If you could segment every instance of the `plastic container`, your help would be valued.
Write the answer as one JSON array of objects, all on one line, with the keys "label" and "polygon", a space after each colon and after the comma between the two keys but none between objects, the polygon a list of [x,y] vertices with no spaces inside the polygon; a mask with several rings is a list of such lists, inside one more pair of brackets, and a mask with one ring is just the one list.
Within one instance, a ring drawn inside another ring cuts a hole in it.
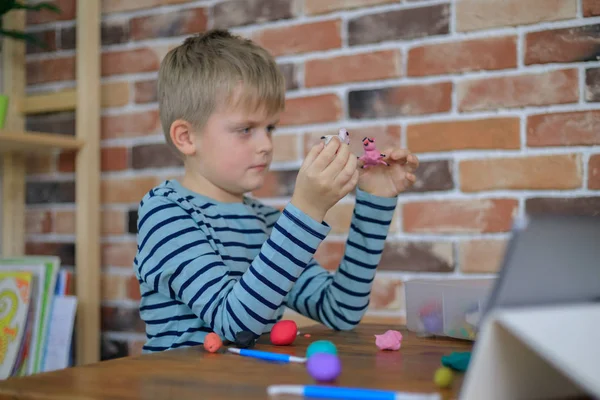
[{"label": "plastic container", "polygon": [[415,332],[421,336],[446,336],[460,339],[475,340],[480,316],[496,278],[486,278],[482,279],[445,279],[441,280],[417,279],[405,282],[406,309],[407,316],[406,318],[408,330]]}]

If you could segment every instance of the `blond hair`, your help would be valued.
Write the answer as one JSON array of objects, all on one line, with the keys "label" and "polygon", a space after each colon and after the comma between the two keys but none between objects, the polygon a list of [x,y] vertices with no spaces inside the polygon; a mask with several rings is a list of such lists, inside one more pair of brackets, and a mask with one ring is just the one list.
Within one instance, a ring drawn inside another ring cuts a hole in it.
[{"label": "blond hair", "polygon": [[[211,114],[219,105],[228,104],[234,107],[243,106],[248,112],[263,109],[270,115],[283,110],[285,98],[285,79],[274,59],[266,50],[249,40],[232,34],[224,30],[213,30],[187,38],[180,46],[169,51],[161,62],[158,79],[158,98],[161,122],[167,143],[174,148],[169,132],[173,122],[178,119],[182,119],[192,124],[196,130],[201,130]],[[233,104],[236,88],[241,89],[235,105]]]}]

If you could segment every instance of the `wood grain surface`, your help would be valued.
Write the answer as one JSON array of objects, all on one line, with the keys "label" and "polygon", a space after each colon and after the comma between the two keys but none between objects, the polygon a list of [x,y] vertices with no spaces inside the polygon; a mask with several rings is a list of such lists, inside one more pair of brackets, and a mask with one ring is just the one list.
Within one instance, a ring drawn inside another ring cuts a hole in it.
[{"label": "wood grain surface", "polygon": [[[26,377],[9,379],[0,383],[0,399],[29,399],[62,400],[81,399],[150,400],[175,399],[179,400],[218,399],[268,399],[267,386],[279,384],[315,384],[303,364],[278,364],[227,353],[208,353],[201,346],[173,350],[160,353],[123,358]],[[433,382],[434,371],[441,366],[441,357],[455,351],[471,351],[472,342],[441,338],[420,338],[405,329],[388,325],[361,324],[355,330],[347,332],[337,332],[320,325],[304,328],[291,346],[274,346],[270,344],[268,334],[261,337],[255,348],[301,356],[305,355],[306,348],[313,341],[323,339],[330,340],[336,344],[342,364],[342,373],[333,385],[415,392],[427,392],[438,391]],[[374,335],[383,333],[389,329],[398,329],[404,336],[401,349],[397,351],[381,351],[376,347]],[[444,399],[456,398],[462,379],[462,374],[456,374],[452,388],[439,391]],[[298,398],[290,396],[280,396],[276,399]],[[310,338],[303,337],[303,333],[310,333]]]}]

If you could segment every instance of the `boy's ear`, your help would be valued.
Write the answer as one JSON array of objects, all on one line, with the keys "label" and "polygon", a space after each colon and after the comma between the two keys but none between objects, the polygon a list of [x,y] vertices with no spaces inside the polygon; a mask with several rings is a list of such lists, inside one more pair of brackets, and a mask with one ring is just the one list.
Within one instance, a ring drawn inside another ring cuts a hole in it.
[{"label": "boy's ear", "polygon": [[171,124],[170,131],[170,136],[171,140],[176,147],[181,153],[185,155],[190,156],[195,154],[197,149],[197,139],[193,132],[192,125],[188,122],[184,120],[176,120]]}]

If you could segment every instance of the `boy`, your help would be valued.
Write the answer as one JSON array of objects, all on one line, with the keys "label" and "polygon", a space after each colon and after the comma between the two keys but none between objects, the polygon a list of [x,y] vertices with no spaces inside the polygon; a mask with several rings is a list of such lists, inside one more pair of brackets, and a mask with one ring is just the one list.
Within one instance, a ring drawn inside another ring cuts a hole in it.
[{"label": "boy", "polygon": [[[168,180],[149,191],[140,202],[138,217],[138,252],[133,264],[141,289],[140,315],[146,324],[147,341],[142,351],[151,352],[201,344],[207,333],[215,332],[223,339],[234,341],[237,332],[250,331],[257,336],[268,331],[281,317],[286,306],[333,329],[347,330],[359,323],[368,305],[371,285],[397,201],[397,195],[414,183],[418,159],[400,148],[387,151],[389,167],[360,169],[355,155],[336,138],[326,145],[321,143],[310,150],[299,171],[292,199],[282,212],[244,195],[263,185],[272,156],[271,136],[284,105],[285,88],[284,79],[272,57],[263,49],[248,41],[218,29],[188,39],[167,54],[160,67],[158,88],[160,115],[167,142],[183,157],[184,175],[181,181]],[[330,274],[313,259],[315,251],[331,229],[323,219],[328,210],[342,198],[355,189],[357,184],[356,206],[343,260],[335,274]]]}]

